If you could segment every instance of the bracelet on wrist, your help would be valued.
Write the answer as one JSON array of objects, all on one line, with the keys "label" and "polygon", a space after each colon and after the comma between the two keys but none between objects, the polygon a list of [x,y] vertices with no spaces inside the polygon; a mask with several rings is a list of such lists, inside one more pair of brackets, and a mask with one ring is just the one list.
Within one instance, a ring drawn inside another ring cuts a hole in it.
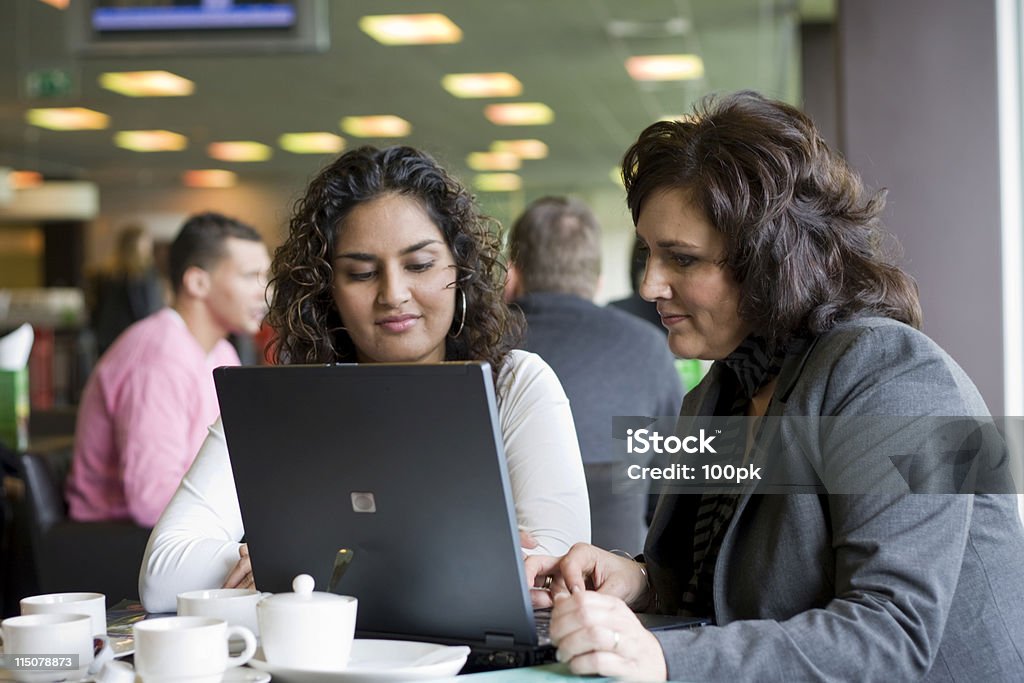
[{"label": "bracelet on wrist", "polygon": [[625,551],[617,549],[608,551],[614,554],[624,557],[632,561],[637,567],[643,577],[646,589],[646,593],[640,599],[646,598],[646,602],[636,604],[633,611],[641,612],[656,611],[658,604],[658,597],[649,573],[645,564],[637,561],[634,557]]}]

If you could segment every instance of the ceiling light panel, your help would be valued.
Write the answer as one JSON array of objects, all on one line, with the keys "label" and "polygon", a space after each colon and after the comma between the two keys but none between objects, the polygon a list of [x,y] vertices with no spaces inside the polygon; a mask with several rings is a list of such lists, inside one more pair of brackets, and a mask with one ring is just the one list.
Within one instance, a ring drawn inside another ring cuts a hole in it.
[{"label": "ceiling light panel", "polygon": [[554,112],[544,103],[527,103],[492,104],[485,107],[485,117],[496,125],[546,125],[552,123],[554,119]]},{"label": "ceiling light panel", "polygon": [[20,170],[15,170],[8,173],[7,178],[7,182],[12,189],[18,190],[42,186],[44,180],[42,174],[36,171]]},{"label": "ceiling light panel", "polygon": [[392,115],[376,115],[374,116],[349,116],[342,119],[340,124],[342,131],[354,137],[373,138],[405,137],[409,135],[412,129],[411,124],[403,118]]},{"label": "ceiling light panel", "polygon": [[704,67],[703,60],[697,55],[689,54],[635,56],[627,59],[625,65],[627,71],[632,78],[639,81],[661,81],[690,80],[702,78],[704,74]]},{"label": "ceiling light panel", "polygon": [[164,130],[137,130],[135,131],[118,131],[114,137],[114,144],[121,148],[139,152],[181,151],[187,147],[188,141],[184,135]]},{"label": "ceiling light panel", "polygon": [[341,152],[345,147],[345,140],[341,136],[326,132],[310,132],[306,133],[287,133],[280,136],[277,144],[286,151],[297,154],[328,154]]},{"label": "ceiling light panel", "polygon": [[129,97],[156,97],[187,96],[194,93],[194,82],[167,71],[137,71],[135,72],[112,72],[102,73],[98,79],[101,87]]},{"label": "ceiling light panel", "polygon": [[109,127],[109,118],[106,114],[85,108],[78,107],[74,108],[45,108],[29,109],[26,113],[26,121],[32,125],[49,129],[66,131],[75,130],[101,130]]},{"label": "ceiling light panel", "polygon": [[472,153],[467,156],[467,164],[472,170],[479,171],[511,171],[518,170],[522,163],[521,158],[510,152],[493,152],[476,152]]},{"label": "ceiling light panel", "polygon": [[209,144],[206,151],[210,157],[221,161],[238,162],[258,162],[268,160],[272,155],[272,149],[264,144],[252,141],[223,141]]},{"label": "ceiling light panel", "polygon": [[475,176],[473,182],[474,187],[479,191],[492,192],[498,192],[517,191],[521,189],[522,185],[521,177],[513,173],[483,173]]},{"label": "ceiling light panel", "polygon": [[190,170],[185,172],[182,177],[184,186],[195,188],[228,188],[237,185],[237,175],[230,171],[218,169],[203,169],[201,170]]},{"label": "ceiling light panel", "polygon": [[520,139],[516,140],[498,140],[491,143],[490,150],[496,152],[511,152],[521,159],[528,160],[534,160],[546,158],[549,152],[548,146],[543,141],[536,139]]},{"label": "ceiling light panel", "polygon": [[522,92],[522,84],[514,75],[504,72],[497,72],[493,73],[473,73],[451,74],[445,75],[442,79],[442,87],[455,97],[466,98],[512,97],[519,96]]},{"label": "ceiling light panel", "polygon": [[616,166],[609,170],[609,177],[612,182],[618,186],[624,188],[624,181],[621,167]]},{"label": "ceiling light panel", "polygon": [[362,17],[359,21],[359,28],[380,43],[387,45],[449,44],[461,42],[463,31],[446,16],[438,13],[422,14],[371,15]]}]

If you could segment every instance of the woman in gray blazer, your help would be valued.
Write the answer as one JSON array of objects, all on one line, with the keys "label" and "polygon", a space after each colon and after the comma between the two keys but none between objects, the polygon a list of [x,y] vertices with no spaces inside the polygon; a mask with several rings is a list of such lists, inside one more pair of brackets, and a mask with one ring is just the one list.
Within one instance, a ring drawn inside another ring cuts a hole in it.
[{"label": "woman in gray blazer", "polygon": [[[1024,532],[1006,478],[966,478],[964,464],[1007,465],[1000,440],[986,438],[986,457],[963,460],[963,445],[991,424],[981,395],[956,363],[922,332],[916,284],[883,253],[879,217],[885,195],[867,196],[858,178],[798,110],[749,92],[705,101],[692,120],[656,123],[645,130],[624,157],[623,173],[637,234],[649,251],[641,295],[656,303],[676,356],[715,360],[711,373],[684,401],[680,431],[713,433],[718,451],[736,454],[735,466],[772,480],[754,491],[707,479],[697,495],[662,495],[642,556],[635,561],[581,543],[562,558],[529,557],[527,571],[538,606],[554,605],[550,634],[573,671],[640,680],[1024,680]],[[711,626],[651,634],[634,616],[634,610],[710,617]],[[682,460],[701,470],[699,455]]]}]

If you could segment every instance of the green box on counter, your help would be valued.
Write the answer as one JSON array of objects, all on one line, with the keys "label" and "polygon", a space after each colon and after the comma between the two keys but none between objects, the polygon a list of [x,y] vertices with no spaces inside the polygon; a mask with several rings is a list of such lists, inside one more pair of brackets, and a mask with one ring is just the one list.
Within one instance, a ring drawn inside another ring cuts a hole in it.
[{"label": "green box on counter", "polygon": [[9,448],[17,450],[26,450],[28,445],[28,422],[30,405],[29,392],[28,371],[26,367],[16,371],[0,370],[0,441]]}]

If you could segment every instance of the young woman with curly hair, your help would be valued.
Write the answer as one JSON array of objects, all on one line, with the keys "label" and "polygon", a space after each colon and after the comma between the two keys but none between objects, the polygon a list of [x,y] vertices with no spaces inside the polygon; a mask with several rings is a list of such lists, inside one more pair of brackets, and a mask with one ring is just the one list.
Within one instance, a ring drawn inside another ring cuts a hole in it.
[{"label": "young woman with curly hair", "polygon": [[[465,189],[426,154],[408,147],[361,148],[345,153],[318,174],[296,206],[287,239],[274,255],[269,321],[278,334],[273,353],[280,363],[487,361],[493,369],[506,457],[519,526],[543,552],[565,552],[574,542],[590,540],[588,495],[568,401],[554,373],[538,356],[513,349],[521,334],[522,320],[505,305],[501,295],[505,277],[498,238]],[[143,561],[139,592],[147,611],[173,610],[177,592],[214,587],[246,587],[254,584],[235,490],[222,429],[218,421],[153,532]]]}]

